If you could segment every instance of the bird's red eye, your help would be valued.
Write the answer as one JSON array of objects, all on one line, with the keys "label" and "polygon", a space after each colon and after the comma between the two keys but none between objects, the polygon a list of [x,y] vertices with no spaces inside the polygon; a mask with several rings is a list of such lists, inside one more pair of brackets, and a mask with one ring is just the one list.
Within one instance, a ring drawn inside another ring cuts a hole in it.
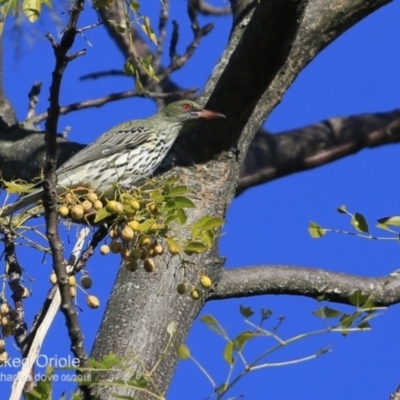
[{"label": "bird's red eye", "polygon": [[191,107],[188,103],[184,103],[182,106],[182,110],[186,112],[190,110],[191,108]]}]

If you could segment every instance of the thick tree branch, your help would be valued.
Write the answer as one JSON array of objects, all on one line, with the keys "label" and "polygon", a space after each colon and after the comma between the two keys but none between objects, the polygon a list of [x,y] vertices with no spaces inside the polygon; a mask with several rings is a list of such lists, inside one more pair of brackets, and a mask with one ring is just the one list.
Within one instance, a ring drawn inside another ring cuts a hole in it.
[{"label": "thick tree branch", "polygon": [[237,195],[252,187],[291,174],[318,167],[353,154],[361,150],[400,142],[400,109],[385,113],[363,114],[341,118],[332,118],[303,128],[277,134],[271,134],[258,132],[255,138],[252,142],[243,167],[237,189]]},{"label": "thick tree branch", "polygon": [[224,269],[220,280],[213,288],[207,300],[218,300],[222,299],[246,297],[260,295],[282,294],[304,296],[316,299],[322,296],[325,300],[337,303],[350,304],[350,296],[359,289],[365,295],[370,296],[375,306],[391,306],[400,302],[400,270],[393,272],[389,276],[373,278],[334,272],[321,269],[282,265],[267,265],[263,266],[255,266],[230,269]]}]

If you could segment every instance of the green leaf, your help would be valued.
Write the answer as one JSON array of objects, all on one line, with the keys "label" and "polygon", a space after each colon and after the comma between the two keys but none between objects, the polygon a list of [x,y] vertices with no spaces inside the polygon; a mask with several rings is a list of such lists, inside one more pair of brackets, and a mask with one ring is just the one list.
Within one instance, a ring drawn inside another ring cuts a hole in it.
[{"label": "green leaf", "polygon": [[228,342],[226,346],[225,347],[223,355],[224,359],[228,364],[228,365],[232,365],[234,361],[233,355],[234,347],[235,347],[233,342]]},{"label": "green leaf", "polygon": [[184,252],[190,255],[194,253],[200,253],[206,250],[207,250],[207,248],[203,243],[199,242],[191,241],[193,242],[189,242],[184,248]]},{"label": "green leaf", "polygon": [[241,305],[240,306],[240,313],[246,318],[248,318],[254,315],[254,311],[250,308],[252,307],[245,307]]},{"label": "green leaf", "polygon": [[219,325],[217,321],[212,315],[208,314],[207,314],[200,317],[200,321],[209,325],[210,325],[214,326],[219,327]]},{"label": "green leaf", "polygon": [[175,207],[178,208],[195,208],[195,204],[189,199],[185,197],[179,196],[175,196],[174,199]]},{"label": "green leaf", "polygon": [[325,317],[328,318],[335,318],[340,316],[344,314],[340,311],[329,307],[323,307],[323,310],[322,308]]},{"label": "green leaf", "polygon": [[393,216],[389,217],[385,217],[378,219],[378,223],[383,225],[385,226],[389,225],[390,226],[400,226],[400,216]]},{"label": "green leaf", "polygon": [[22,6],[23,8],[24,13],[31,23],[36,22],[40,14],[41,8],[41,0],[23,0]]},{"label": "green leaf", "polygon": [[254,333],[249,331],[245,331],[241,333],[234,339],[234,341],[236,349],[241,350],[247,341],[248,341],[256,337],[257,335]]},{"label": "green leaf", "polygon": [[177,210],[176,211],[176,216],[178,220],[181,225],[185,224],[187,220],[187,217],[185,211],[181,208]]},{"label": "green leaf", "polygon": [[344,328],[347,328],[351,326],[352,325],[355,318],[355,315],[343,314],[342,318],[340,318],[340,326]]},{"label": "green leaf", "polygon": [[361,322],[361,323],[357,325],[357,328],[362,329],[369,329],[371,328],[370,324],[366,321],[365,321]]},{"label": "green leaf", "polygon": [[157,45],[157,38],[150,24],[150,19],[147,17],[145,17],[144,20],[144,24],[142,24],[140,25],[143,31],[154,44]]},{"label": "green leaf", "polygon": [[355,306],[357,307],[361,307],[365,305],[369,299],[369,296],[367,295],[363,295],[361,291],[362,290],[358,290],[352,294],[349,298],[350,303]]},{"label": "green leaf", "polygon": [[179,359],[182,360],[186,360],[190,358],[191,357],[189,348],[184,344],[179,344],[177,348],[177,354]]},{"label": "green leaf", "polygon": [[212,218],[210,217],[208,221],[207,221],[202,225],[202,229],[205,230],[210,230],[215,229],[221,227],[224,223],[225,222],[224,219],[218,218]]},{"label": "green leaf", "polygon": [[212,246],[214,242],[214,235],[213,231],[209,230],[205,231],[204,230],[201,234],[201,239],[207,247],[208,248],[210,249]]},{"label": "green leaf", "polygon": [[351,222],[352,226],[357,230],[364,233],[369,233],[369,230],[367,221],[363,215],[359,213],[354,213],[356,214],[352,217]]},{"label": "green leaf", "polygon": [[94,223],[96,223],[110,216],[112,214],[104,207],[96,212],[96,217],[95,215]]},{"label": "green leaf", "polygon": [[139,11],[140,7],[140,3],[136,0],[130,0],[129,4],[130,6],[130,7],[135,14]]},{"label": "green leaf", "polygon": [[175,196],[182,195],[189,192],[189,190],[187,186],[175,186],[177,187],[173,187],[168,193],[168,196],[174,197]]},{"label": "green leaf", "polygon": [[320,238],[326,234],[326,229],[323,228],[317,224],[311,221],[309,224],[308,229],[308,231],[311,237],[314,238]]},{"label": "green leaf", "polygon": [[347,212],[346,207],[347,206],[343,205],[341,206],[336,209],[338,213],[344,214],[348,214],[348,210]]},{"label": "green leaf", "polygon": [[139,225],[137,229],[142,232],[147,232],[150,228],[156,221],[155,219],[151,218],[149,219],[147,219],[141,223]]}]

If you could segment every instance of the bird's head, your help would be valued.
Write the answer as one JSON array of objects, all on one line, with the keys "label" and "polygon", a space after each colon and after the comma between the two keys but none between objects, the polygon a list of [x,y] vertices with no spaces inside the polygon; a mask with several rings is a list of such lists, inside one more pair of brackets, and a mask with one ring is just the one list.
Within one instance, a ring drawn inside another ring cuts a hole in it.
[{"label": "bird's head", "polygon": [[174,102],[166,106],[161,112],[162,116],[166,119],[174,122],[183,123],[192,120],[200,118],[208,119],[221,118],[227,118],[223,114],[213,111],[207,110],[195,102],[188,100],[183,100]]}]

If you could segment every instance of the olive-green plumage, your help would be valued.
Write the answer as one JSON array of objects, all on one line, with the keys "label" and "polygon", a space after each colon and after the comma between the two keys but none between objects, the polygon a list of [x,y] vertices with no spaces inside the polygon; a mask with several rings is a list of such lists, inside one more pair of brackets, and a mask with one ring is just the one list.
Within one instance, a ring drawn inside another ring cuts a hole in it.
[{"label": "olive-green plumage", "polygon": [[[204,109],[194,101],[182,100],[170,104],[158,113],[148,119],[128,121],[114,127],[102,135],[92,143],[73,156],[57,170],[57,189],[60,194],[69,188],[80,187],[87,187],[93,189],[100,195],[107,197],[113,197],[116,183],[128,187],[134,186],[139,180],[150,176],[160,164],[165,157],[186,122],[194,119],[203,118],[209,119],[213,118],[224,117],[224,115]],[[35,203],[42,197],[42,189],[38,190],[22,198],[4,209],[0,216],[6,216],[22,208]]]}]

